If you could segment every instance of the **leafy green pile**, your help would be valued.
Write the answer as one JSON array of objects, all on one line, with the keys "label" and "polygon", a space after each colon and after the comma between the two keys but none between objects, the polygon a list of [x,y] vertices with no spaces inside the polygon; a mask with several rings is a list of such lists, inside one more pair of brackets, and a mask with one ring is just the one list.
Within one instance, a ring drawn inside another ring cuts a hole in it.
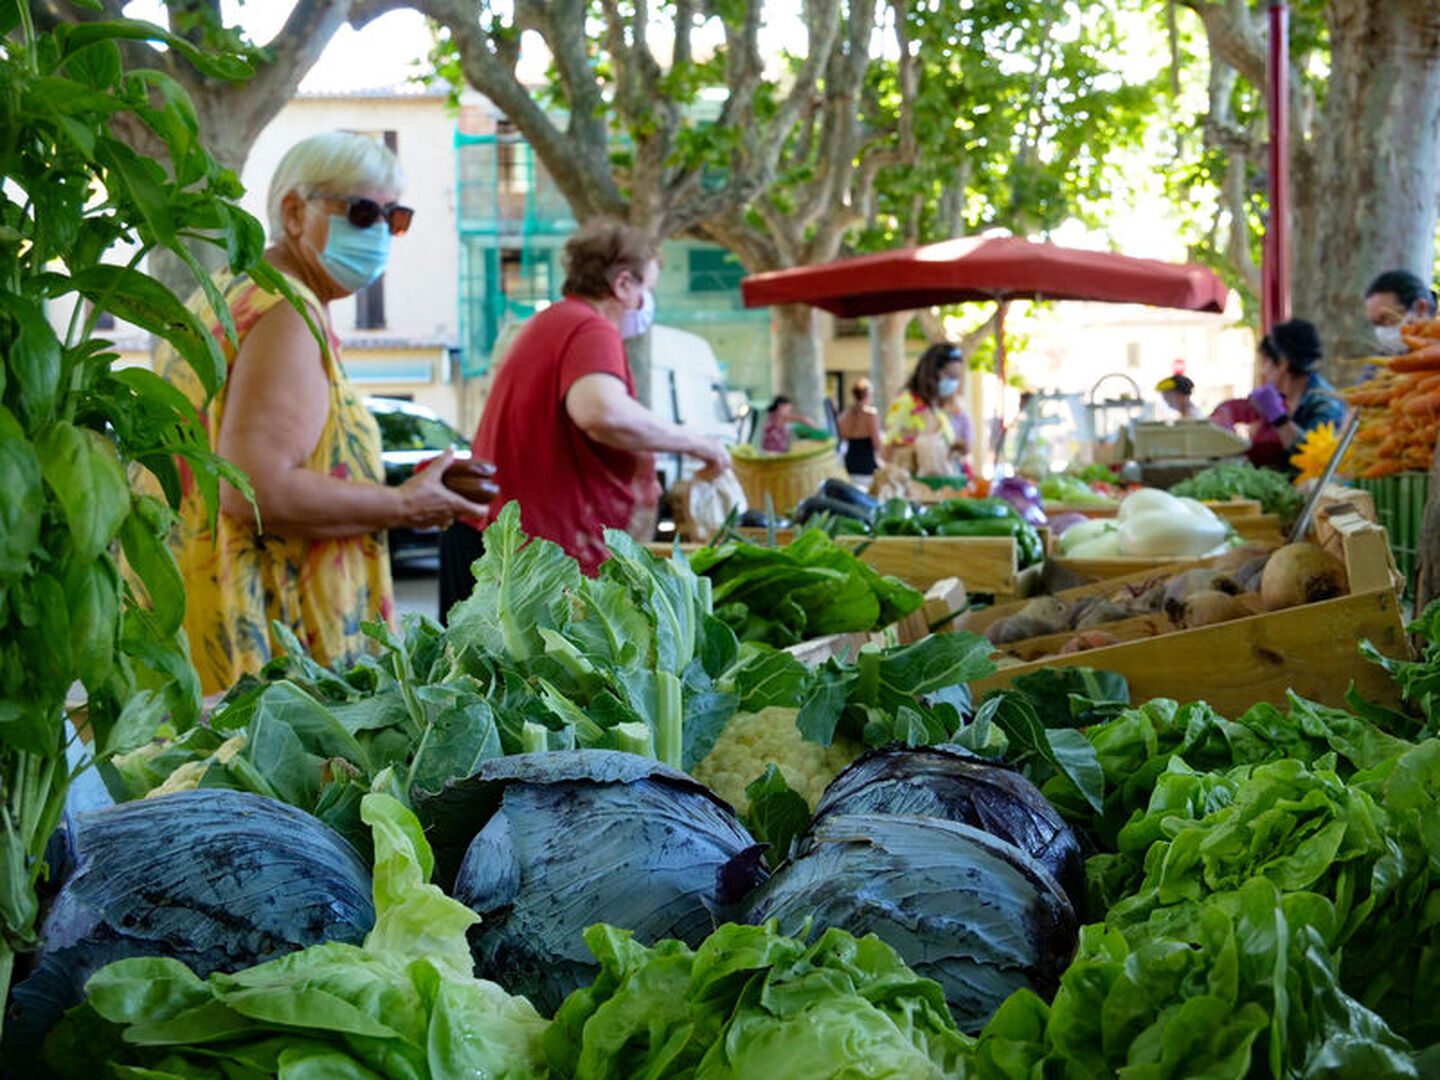
[{"label": "leafy green pile", "polygon": [[981,1035],[974,1059],[978,1075],[1004,1077],[1055,1075],[1078,1080],[1103,1080],[1120,1074],[1128,1078],[1364,1077],[1368,1080],[1417,1076],[1408,1047],[1375,1015],[1336,986],[1335,915],[1327,900],[1308,892],[1284,893],[1269,879],[1256,878],[1233,893],[1206,896],[1188,906],[1182,918],[1119,930],[1100,924],[1084,927],[1080,948],[1051,1005],[1025,990],[1006,1000]]},{"label": "leafy green pile", "polygon": [[1232,722],[1203,704],[1155,700],[1091,725],[1085,733],[1101,775],[1101,813],[1071,775],[1058,772],[1045,783],[1045,794],[1098,849],[1087,865],[1090,910],[1104,916],[1082,932],[1081,947],[1050,1006],[1027,994],[1009,999],[981,1035],[975,1061],[983,1075],[1035,1075],[1053,1068],[1074,1077],[1137,1076],[1415,1076],[1410,1049],[1440,1043],[1440,1023],[1433,1008],[1440,986],[1440,740],[1407,742],[1371,722],[1392,715],[1353,698],[1351,713],[1291,696],[1286,709],[1260,703]]},{"label": "leafy green pile", "polygon": [[272,1076],[411,1080],[480,1076],[518,1080],[545,1075],[540,1040],[548,1025],[525,999],[474,977],[466,931],[479,917],[429,883],[432,856],[415,816],[389,796],[371,793],[362,804],[363,819],[374,830],[376,924],[361,947],[331,941],[242,971],[200,979],[177,960],[155,957],[122,960],[104,967],[87,982],[87,1001],[69,1014],[48,1041],[51,1065],[63,1079],[113,1075],[194,1078],[198,1080],[257,1080]]},{"label": "leafy green pile", "polygon": [[1304,503],[1304,497],[1282,473],[1243,462],[1213,465],[1174,485],[1170,490],[1172,494],[1204,500],[1254,499],[1260,501],[1263,512],[1277,514],[1286,525],[1298,515]]},{"label": "leafy green pile", "polygon": [[838,929],[828,930],[812,944],[780,935],[773,922],[761,926],[723,925],[694,952],[677,941],[663,941],[648,949],[625,932],[602,924],[587,931],[586,940],[603,969],[593,985],[566,998],[543,1042],[554,1077],[580,1080],[732,1080],[760,1076],[789,1080],[844,1076],[864,1080],[936,1080],[957,1075],[971,1043],[954,1025],[939,985],[910,971],[891,948],[872,936],[858,939]]},{"label": "leafy green pile", "polygon": [[612,556],[592,580],[555,544],[526,537],[513,504],[487,529],[486,554],[477,562],[475,594],[452,611],[448,631],[429,619],[411,617],[399,635],[380,625],[366,627],[384,651],[343,673],[317,664],[282,626],[274,629],[285,649],[258,676],[238,683],[204,725],[175,731],[101,767],[116,798],[137,798],[159,788],[228,787],[276,798],[315,814],[365,852],[370,839],[358,809],[377,776],[390,769],[391,792],[406,803],[414,790],[437,791],[450,779],[472,775],[483,761],[502,755],[550,749],[595,748],[634,751],[689,770],[709,753],[734,714],[781,706],[821,716],[842,681],[841,699],[853,699],[874,740],[938,741],[960,726],[958,711],[927,725],[915,694],[935,692],[989,672],[988,643],[973,634],[938,635],[908,648],[870,654],[848,679],[839,666],[817,672],[781,650],[742,641],[711,612],[710,582],[680,557],[659,559],[619,532],[608,535]]},{"label": "leafy green pile", "polygon": [[827,634],[881,629],[921,607],[923,595],[893,576],[881,576],[847,547],[839,545],[821,529],[806,529],[790,544],[780,547],[765,547],[734,540],[694,552],[689,565],[713,585],[716,617],[732,628],[741,641],[760,642],[782,647]]}]

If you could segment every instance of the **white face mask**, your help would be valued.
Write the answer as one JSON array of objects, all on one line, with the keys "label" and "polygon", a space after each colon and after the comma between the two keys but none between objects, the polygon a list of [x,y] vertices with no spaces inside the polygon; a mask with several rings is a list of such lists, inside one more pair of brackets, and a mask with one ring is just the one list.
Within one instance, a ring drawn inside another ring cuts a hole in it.
[{"label": "white face mask", "polygon": [[1382,355],[1395,355],[1407,353],[1408,349],[1402,337],[1402,328],[1399,324],[1395,325],[1373,327],[1373,332],[1379,342]]},{"label": "white face mask", "polygon": [[626,310],[623,315],[620,330],[622,338],[627,339],[641,336],[646,333],[653,323],[655,307],[654,295],[650,289],[644,289],[641,308]]}]

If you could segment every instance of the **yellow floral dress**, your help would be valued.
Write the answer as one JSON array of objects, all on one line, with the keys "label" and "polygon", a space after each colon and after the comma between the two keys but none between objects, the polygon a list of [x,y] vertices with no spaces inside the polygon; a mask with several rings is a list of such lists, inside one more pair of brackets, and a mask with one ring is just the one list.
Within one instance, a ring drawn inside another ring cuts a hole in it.
[{"label": "yellow floral dress", "polygon": [[[393,587],[384,533],[333,539],[291,538],[257,532],[254,516],[238,519],[221,511],[212,533],[205,502],[188,467],[180,461],[184,497],[170,542],[183,576],[187,595],[185,627],[205,694],[229,688],[243,673],[259,671],[277,649],[269,627],[274,619],[287,626],[320,662],[348,666],[371,648],[360,623],[379,619],[393,623]],[[321,355],[330,383],[328,418],[306,468],[354,481],[384,483],[379,427],[354,390],[339,360],[339,342],[317,298],[294,278],[287,278],[329,340]],[[167,346],[157,356],[157,372],[184,392],[199,410],[214,448],[224,413],[228,383],[221,387],[206,409],[203,385],[183,357]],[[239,342],[273,305],[287,301],[261,289],[247,277],[234,278],[225,272],[217,281],[231,311]],[[221,342],[231,367],[238,349],[225,342],[221,326],[201,292],[190,306]]]},{"label": "yellow floral dress", "polygon": [[955,439],[951,423],[947,415],[941,410],[932,408],[906,389],[900,393],[888,408],[885,421],[885,442],[888,447],[908,446],[914,443],[919,436],[928,432],[938,434],[943,440],[946,447],[952,445]]}]

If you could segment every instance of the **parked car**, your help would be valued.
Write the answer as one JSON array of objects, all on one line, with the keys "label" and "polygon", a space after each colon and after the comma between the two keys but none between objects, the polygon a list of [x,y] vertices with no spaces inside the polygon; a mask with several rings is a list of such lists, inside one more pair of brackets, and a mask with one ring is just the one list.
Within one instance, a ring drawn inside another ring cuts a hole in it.
[{"label": "parked car", "polygon": [[[419,464],[449,449],[455,449],[457,458],[469,457],[469,440],[431,409],[399,398],[367,397],[365,403],[379,426],[382,442],[382,455],[387,485],[399,485],[411,476]],[[420,559],[438,558],[440,529],[416,529],[407,527],[389,530],[389,547],[392,564]]]}]

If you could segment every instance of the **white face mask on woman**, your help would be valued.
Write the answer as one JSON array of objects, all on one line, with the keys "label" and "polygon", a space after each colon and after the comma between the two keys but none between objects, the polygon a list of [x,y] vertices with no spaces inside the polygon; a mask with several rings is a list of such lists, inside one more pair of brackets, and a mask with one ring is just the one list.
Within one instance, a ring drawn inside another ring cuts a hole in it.
[{"label": "white face mask on woman", "polygon": [[1408,348],[1403,339],[1401,324],[1377,326],[1372,327],[1375,336],[1379,342],[1381,353],[1385,355],[1397,355],[1406,353]]},{"label": "white face mask on woman", "polygon": [[646,333],[653,323],[655,308],[654,293],[649,289],[644,289],[641,308],[626,310],[623,314],[620,330],[622,338],[629,339],[641,336]]}]

